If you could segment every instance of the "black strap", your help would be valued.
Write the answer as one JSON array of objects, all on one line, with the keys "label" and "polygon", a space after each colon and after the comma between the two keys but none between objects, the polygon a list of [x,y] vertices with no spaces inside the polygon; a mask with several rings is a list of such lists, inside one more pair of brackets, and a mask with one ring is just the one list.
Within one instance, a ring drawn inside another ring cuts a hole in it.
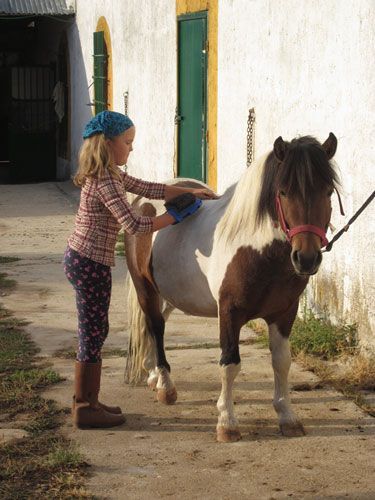
[{"label": "black strap", "polygon": [[352,217],[349,221],[333,238],[328,244],[323,251],[324,252],[329,252],[332,248],[333,244],[341,237],[344,232],[348,231],[348,230],[350,226],[371,202],[374,199],[375,195],[375,191],[373,191],[373,192],[364,203]]}]

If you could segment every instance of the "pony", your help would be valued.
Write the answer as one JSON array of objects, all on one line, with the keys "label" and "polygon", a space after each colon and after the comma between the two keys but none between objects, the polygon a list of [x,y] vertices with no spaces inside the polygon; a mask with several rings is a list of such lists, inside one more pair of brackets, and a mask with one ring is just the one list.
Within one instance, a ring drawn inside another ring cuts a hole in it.
[{"label": "pony", "polygon": [[[219,199],[204,201],[200,210],[179,224],[170,226],[155,234],[125,235],[126,260],[131,279],[129,294],[129,318],[130,334],[125,379],[128,383],[136,383],[147,377],[147,384],[157,391],[157,400],[172,405],[178,397],[164,349],[164,328],[169,315],[174,308],[195,316],[218,317],[221,353],[220,364],[222,388],[217,404],[219,415],[215,434],[219,442],[231,442],[239,440],[241,436],[234,410],[232,388],[240,369],[239,339],[241,327],[251,319],[262,318],[267,322],[269,333],[269,343],[274,373],[274,392],[273,405],[277,414],[281,433],[286,436],[300,436],[305,434],[303,426],[293,411],[288,391],[288,374],[291,362],[289,335],[298,310],[299,299],[311,276],[318,271],[322,258],[322,249],[327,243],[326,235],[331,215],[331,195],[340,183],[331,160],[337,149],[337,138],[331,133],[323,145],[311,136],[298,137],[288,142],[279,137],[274,142],[272,151],[260,158],[245,171],[239,181],[227,189]],[[134,206],[141,215],[155,216],[165,211],[163,202],[146,200],[139,197],[134,202]],[[202,187],[198,181],[174,179],[176,185]]]}]

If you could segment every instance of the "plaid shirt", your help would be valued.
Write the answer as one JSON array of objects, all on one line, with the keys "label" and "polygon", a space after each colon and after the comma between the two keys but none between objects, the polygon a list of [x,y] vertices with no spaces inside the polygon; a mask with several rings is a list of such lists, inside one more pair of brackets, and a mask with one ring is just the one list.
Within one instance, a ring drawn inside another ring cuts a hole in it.
[{"label": "plaid shirt", "polygon": [[122,181],[108,175],[100,179],[87,178],[81,192],[80,203],[75,223],[75,230],[68,240],[68,246],[82,255],[94,261],[110,266],[114,266],[114,253],[116,241],[119,230],[123,227],[125,231],[131,234],[140,233],[151,233],[153,225],[151,217],[137,215],[127,200],[125,190],[151,199],[164,199],[165,184],[147,182],[130,176],[121,171]]}]

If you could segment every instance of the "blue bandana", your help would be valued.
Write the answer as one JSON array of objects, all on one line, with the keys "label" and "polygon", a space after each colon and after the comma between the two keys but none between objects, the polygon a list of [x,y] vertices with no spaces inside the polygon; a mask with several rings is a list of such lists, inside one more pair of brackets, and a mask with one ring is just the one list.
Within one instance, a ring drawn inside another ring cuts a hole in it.
[{"label": "blue bandana", "polygon": [[107,138],[112,138],[122,133],[133,126],[134,126],[133,122],[131,121],[129,117],[120,113],[106,110],[99,113],[90,120],[86,125],[84,130],[83,137],[85,139],[97,134],[103,133]]}]

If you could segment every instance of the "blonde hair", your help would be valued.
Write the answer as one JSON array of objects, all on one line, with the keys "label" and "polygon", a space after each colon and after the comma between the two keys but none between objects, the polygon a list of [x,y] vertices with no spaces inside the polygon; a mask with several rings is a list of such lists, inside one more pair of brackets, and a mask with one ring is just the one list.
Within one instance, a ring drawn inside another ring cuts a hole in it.
[{"label": "blonde hair", "polygon": [[108,172],[115,177],[119,179],[121,178],[120,174],[115,164],[112,152],[107,143],[104,134],[96,134],[84,140],[79,152],[78,162],[79,166],[76,174],[73,179],[74,185],[81,187],[84,185],[87,178],[95,178],[100,179]]}]

